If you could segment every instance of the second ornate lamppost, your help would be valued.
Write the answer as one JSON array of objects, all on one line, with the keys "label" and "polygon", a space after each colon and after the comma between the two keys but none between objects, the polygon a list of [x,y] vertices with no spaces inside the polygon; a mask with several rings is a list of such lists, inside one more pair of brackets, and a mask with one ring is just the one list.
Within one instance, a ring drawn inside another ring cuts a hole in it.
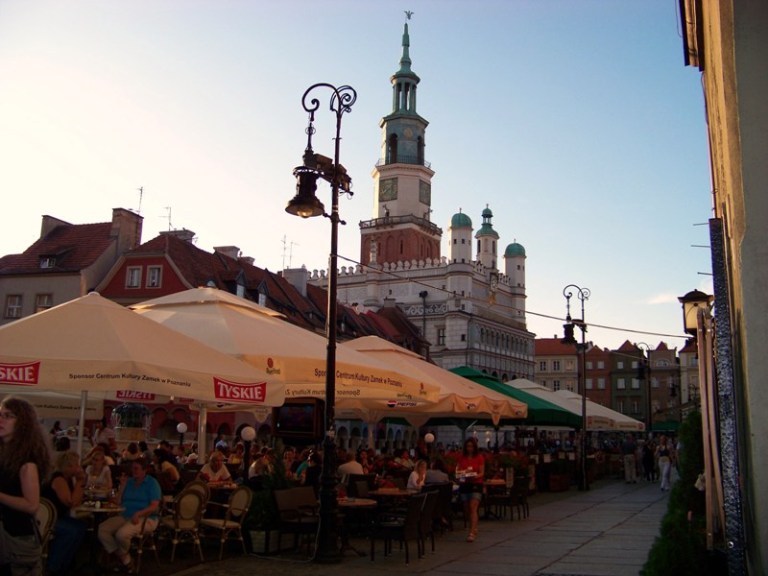
[{"label": "second ornate lamppost", "polygon": [[[577,350],[579,359],[578,380],[581,397],[581,409],[582,425],[580,443],[580,465],[579,490],[590,490],[587,475],[587,429],[586,366],[586,336],[587,326],[585,320],[585,312],[584,303],[589,297],[591,293],[588,288],[582,288],[573,284],[569,284],[563,290],[563,295],[566,299],[567,314],[564,329],[564,338],[560,341],[565,344],[575,345]],[[573,319],[570,312],[570,302],[575,292],[581,304],[581,318]],[[577,342],[574,336],[574,326],[578,326],[581,332],[581,344]]]},{"label": "second ornate lamppost", "polygon": [[[343,222],[339,217],[339,192],[351,193],[351,179],[339,162],[341,121],[344,114],[350,111],[357,98],[357,92],[350,86],[337,87],[327,83],[318,83],[309,87],[302,97],[302,106],[309,115],[309,124],[306,130],[307,142],[303,157],[304,164],[294,169],[294,175],[297,179],[297,192],[286,208],[286,212],[306,218],[322,215],[331,220],[331,245],[329,258],[327,315],[326,320],[327,351],[326,364],[325,413],[322,469],[321,476],[318,545],[313,559],[321,562],[337,561],[340,556],[337,544],[336,525],[337,520],[336,475],[335,413],[337,314],[337,277],[338,225]],[[315,97],[310,97],[311,92],[322,89],[330,89],[330,110],[336,115],[335,149],[333,160],[315,153],[312,148],[312,137],[315,132],[314,124],[315,112],[320,108],[320,101]],[[319,177],[330,183],[332,196],[331,213],[327,214],[322,203],[315,195]]]}]

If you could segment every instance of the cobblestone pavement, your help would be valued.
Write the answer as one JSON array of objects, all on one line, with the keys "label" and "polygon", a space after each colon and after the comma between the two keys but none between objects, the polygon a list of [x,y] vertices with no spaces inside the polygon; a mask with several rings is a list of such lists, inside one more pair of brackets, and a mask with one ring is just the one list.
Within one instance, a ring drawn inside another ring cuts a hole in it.
[{"label": "cobblestone pavement", "polygon": [[[190,566],[188,558],[176,576],[286,576],[320,576],[359,575],[382,576],[389,573],[429,574],[437,576],[454,576],[468,574],[479,576],[505,575],[514,576],[614,576],[637,575],[659,530],[669,492],[661,492],[658,484],[626,484],[619,481],[609,480],[596,483],[589,492],[579,492],[574,488],[564,493],[535,495],[531,499],[531,515],[525,520],[482,520],[477,541],[466,543],[461,518],[457,521],[455,530],[437,538],[435,553],[428,550],[424,558],[416,559],[413,550],[410,565],[405,565],[404,554],[396,548],[391,556],[384,557],[379,544],[374,562],[348,551],[339,564],[325,565],[313,563],[297,555],[267,556],[232,556],[219,562],[214,560]],[[352,544],[362,551],[369,551],[369,542],[353,537]],[[151,561],[147,561],[143,574],[155,574]],[[161,572],[169,574],[168,565]]]}]

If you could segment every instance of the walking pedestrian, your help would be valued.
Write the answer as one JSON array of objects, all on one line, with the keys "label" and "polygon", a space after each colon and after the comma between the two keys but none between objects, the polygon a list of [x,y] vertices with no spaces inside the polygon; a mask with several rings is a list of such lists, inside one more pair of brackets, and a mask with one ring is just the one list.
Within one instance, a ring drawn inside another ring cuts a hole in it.
[{"label": "walking pedestrian", "polygon": [[658,459],[661,483],[661,490],[666,491],[670,489],[670,481],[673,452],[671,445],[666,436],[661,435],[659,443],[656,452]]},{"label": "walking pedestrian", "polygon": [[627,436],[622,444],[622,451],[624,464],[625,482],[628,483],[637,483],[636,458],[637,445],[632,434],[627,435]]}]

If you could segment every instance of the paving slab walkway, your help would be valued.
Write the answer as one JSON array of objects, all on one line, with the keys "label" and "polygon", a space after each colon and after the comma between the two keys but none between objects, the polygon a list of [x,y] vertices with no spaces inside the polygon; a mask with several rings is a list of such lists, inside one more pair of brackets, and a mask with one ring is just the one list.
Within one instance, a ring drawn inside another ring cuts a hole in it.
[{"label": "paving slab walkway", "polygon": [[[340,564],[319,565],[296,558],[243,556],[205,563],[177,572],[177,576],[288,576],[384,576],[391,573],[426,574],[437,576],[473,575],[478,576],[634,576],[638,574],[659,531],[662,517],[666,511],[668,492],[661,492],[658,484],[630,484],[612,480],[597,482],[590,491],[580,492],[573,488],[567,493],[535,495],[531,498],[531,516],[523,521],[506,519],[481,521],[479,535],[474,543],[466,543],[461,518],[456,522],[456,530],[437,538],[435,554],[428,550],[425,557],[417,560],[414,553],[409,565],[405,565],[404,554],[397,551],[385,558],[378,548],[374,563],[368,557],[345,556]],[[352,540],[360,550],[368,550],[368,544],[362,540]]]}]

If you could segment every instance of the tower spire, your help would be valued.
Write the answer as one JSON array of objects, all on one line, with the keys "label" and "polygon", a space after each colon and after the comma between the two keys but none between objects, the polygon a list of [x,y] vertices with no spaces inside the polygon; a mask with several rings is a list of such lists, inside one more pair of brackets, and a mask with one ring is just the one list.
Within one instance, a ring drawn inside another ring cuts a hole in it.
[{"label": "tower spire", "polygon": [[412,62],[410,58],[409,51],[410,42],[409,41],[408,25],[407,21],[404,25],[404,30],[402,38],[402,55],[400,61],[400,67],[399,74],[412,74],[411,67]]}]

